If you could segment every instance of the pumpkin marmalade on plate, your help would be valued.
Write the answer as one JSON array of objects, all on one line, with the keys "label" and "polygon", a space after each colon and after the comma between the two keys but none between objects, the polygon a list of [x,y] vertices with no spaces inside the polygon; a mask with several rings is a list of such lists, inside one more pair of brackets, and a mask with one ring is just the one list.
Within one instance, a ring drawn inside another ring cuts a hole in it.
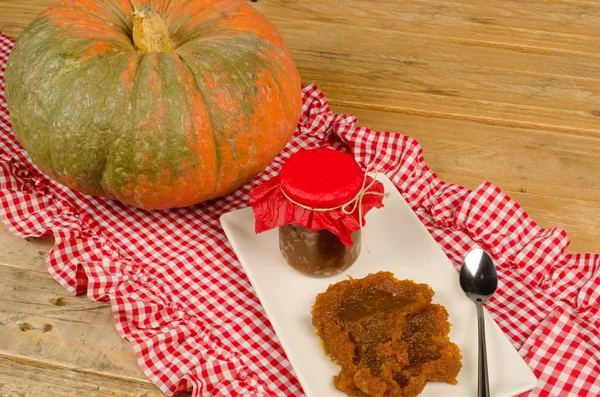
[{"label": "pumpkin marmalade on plate", "polygon": [[313,324],[322,340],[329,359],[342,367],[339,374],[333,380],[336,388],[351,396],[394,397],[416,397],[423,389],[428,381],[438,381],[456,384],[456,378],[462,366],[460,350],[449,338],[450,325],[447,312],[443,306],[431,302],[434,292],[428,285],[415,283],[409,280],[397,280],[390,272],[380,272],[361,279],[349,279],[329,286],[327,291],[318,295],[312,313]]}]

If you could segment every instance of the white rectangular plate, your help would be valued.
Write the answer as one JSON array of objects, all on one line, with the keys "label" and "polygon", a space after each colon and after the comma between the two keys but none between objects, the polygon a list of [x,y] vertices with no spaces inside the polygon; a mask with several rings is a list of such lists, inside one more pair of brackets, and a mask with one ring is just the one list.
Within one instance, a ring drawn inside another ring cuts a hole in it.
[{"label": "white rectangular plate", "polygon": [[[450,337],[460,348],[463,358],[463,366],[456,385],[434,382],[428,382],[420,397],[444,396],[449,397],[477,396],[477,330],[475,305],[463,294],[458,281],[458,274],[448,259],[388,178],[379,176],[390,196],[384,200],[385,208],[371,210],[363,234],[371,253],[364,249],[356,263],[345,272],[337,276],[322,279],[305,276],[289,267],[280,255],[277,229],[256,235],[254,231],[254,216],[251,207],[225,214],[221,218],[221,223],[267,314],[307,395],[311,397],[340,397],[345,395],[334,388],[331,378],[339,372],[339,367],[327,359],[311,322],[311,310],[317,294],[325,291],[330,284],[346,279],[348,274],[357,279],[379,271],[390,271],[399,279],[408,279],[431,286],[436,293],[432,301],[446,306],[452,326]],[[491,395],[495,397],[510,397],[533,388],[537,379],[486,311],[487,348]]]}]

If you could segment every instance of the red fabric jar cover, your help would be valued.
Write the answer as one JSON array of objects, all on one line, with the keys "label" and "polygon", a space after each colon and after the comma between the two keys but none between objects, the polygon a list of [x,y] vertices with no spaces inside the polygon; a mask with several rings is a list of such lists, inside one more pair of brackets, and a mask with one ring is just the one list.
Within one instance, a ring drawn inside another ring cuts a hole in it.
[{"label": "red fabric jar cover", "polygon": [[[319,149],[299,151],[290,158],[282,167],[279,175],[256,187],[251,195],[250,202],[255,214],[255,229],[258,233],[288,224],[293,224],[303,226],[312,231],[327,230],[337,235],[345,245],[352,246],[352,233],[362,228],[359,219],[362,215],[362,226],[366,225],[364,218],[370,209],[383,207],[384,188],[380,182],[367,175],[356,162],[352,155],[327,148]],[[363,195],[362,200],[353,207],[363,188],[367,188]],[[363,207],[359,212],[359,205]]]}]

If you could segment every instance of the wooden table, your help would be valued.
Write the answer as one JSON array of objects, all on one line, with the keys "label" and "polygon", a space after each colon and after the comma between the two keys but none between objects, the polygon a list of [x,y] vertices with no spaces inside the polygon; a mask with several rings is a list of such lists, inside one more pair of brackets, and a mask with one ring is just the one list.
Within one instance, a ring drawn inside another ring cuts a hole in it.
[{"label": "wooden table", "polygon": [[[567,230],[572,242],[569,252],[600,251],[600,23],[600,0],[343,0],[260,0],[254,5],[276,24],[286,40],[305,82],[316,82],[329,99],[335,111],[357,114],[361,124],[377,129],[402,132],[415,138],[422,144],[428,164],[446,181],[472,187],[487,179],[507,191],[544,227],[560,226]],[[45,272],[44,259],[52,244],[51,238],[21,240],[0,228],[0,396],[161,396],[138,369],[131,347],[116,334],[109,306],[69,295]],[[0,32],[16,37],[52,0],[0,0]]]}]

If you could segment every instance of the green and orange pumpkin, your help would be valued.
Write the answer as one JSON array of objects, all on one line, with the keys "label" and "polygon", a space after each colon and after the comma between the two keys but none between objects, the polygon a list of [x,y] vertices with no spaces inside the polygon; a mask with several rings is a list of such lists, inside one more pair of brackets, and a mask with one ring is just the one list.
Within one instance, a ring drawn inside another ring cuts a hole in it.
[{"label": "green and orange pumpkin", "polygon": [[15,136],[41,170],[60,183],[87,194],[112,198],[143,209],[161,209],[186,206],[228,194],[262,171],[288,142],[295,129],[301,109],[301,88],[299,74],[281,37],[273,25],[243,0],[59,0],[35,20],[18,39],[9,57],[6,73],[6,95]]}]

